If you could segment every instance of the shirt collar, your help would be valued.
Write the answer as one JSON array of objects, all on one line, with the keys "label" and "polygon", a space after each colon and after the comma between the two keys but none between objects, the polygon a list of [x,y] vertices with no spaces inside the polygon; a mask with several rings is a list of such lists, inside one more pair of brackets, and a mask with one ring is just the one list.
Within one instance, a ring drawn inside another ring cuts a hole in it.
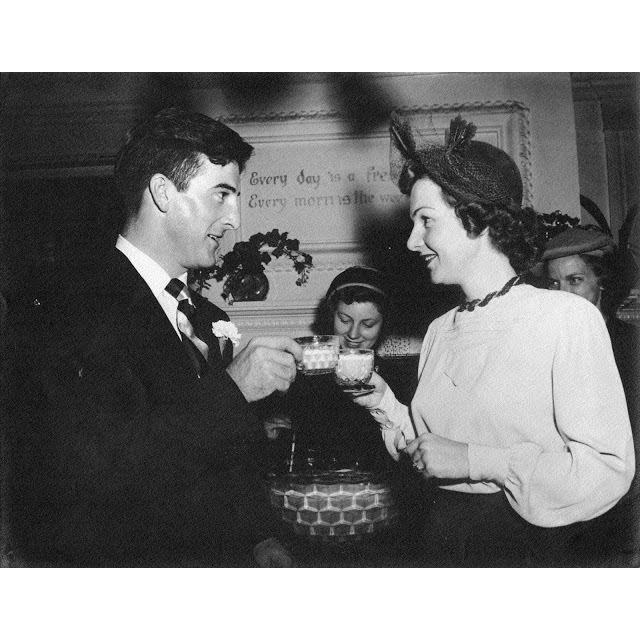
[{"label": "shirt collar", "polygon": [[[171,278],[165,270],[154,260],[124,237],[119,234],[115,247],[126,256],[150,288],[154,295],[157,297],[162,294]],[[186,287],[187,281],[187,271],[177,277]]]}]

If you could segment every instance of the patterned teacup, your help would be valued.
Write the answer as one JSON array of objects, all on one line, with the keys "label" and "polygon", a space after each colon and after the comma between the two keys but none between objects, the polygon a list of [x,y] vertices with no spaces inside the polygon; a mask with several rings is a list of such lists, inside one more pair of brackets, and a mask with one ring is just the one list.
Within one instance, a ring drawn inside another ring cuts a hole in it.
[{"label": "patterned teacup", "polygon": [[316,375],[330,373],[334,370],[338,362],[339,344],[339,337],[334,335],[315,335],[313,336],[298,337],[294,339],[302,346],[303,352],[303,357],[302,362],[297,364],[298,370],[307,375]]},{"label": "patterned teacup", "polygon": [[338,362],[334,372],[334,376],[337,384],[344,387],[356,387],[364,385],[369,381],[374,369],[374,353],[373,349],[343,348],[339,350]]}]

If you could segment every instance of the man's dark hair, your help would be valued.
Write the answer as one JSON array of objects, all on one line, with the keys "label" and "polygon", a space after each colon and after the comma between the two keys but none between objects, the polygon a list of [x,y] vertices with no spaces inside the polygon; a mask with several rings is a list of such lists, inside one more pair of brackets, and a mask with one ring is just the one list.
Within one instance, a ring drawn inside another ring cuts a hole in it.
[{"label": "man's dark hair", "polygon": [[142,196],[150,178],[156,173],[161,173],[171,180],[179,191],[186,189],[190,180],[200,167],[202,153],[214,164],[223,165],[236,161],[241,172],[253,151],[253,147],[242,139],[240,135],[222,123],[202,114],[188,111],[181,108],[168,108],[159,112],[130,130],[116,159],[114,172],[117,184],[122,197],[127,217],[135,214],[139,208]]}]

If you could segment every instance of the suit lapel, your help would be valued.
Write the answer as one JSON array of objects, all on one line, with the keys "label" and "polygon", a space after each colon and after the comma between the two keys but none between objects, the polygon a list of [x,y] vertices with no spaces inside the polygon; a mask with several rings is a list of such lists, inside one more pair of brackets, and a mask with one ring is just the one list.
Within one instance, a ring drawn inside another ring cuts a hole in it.
[{"label": "suit lapel", "polygon": [[233,346],[228,338],[224,340],[224,346],[222,349],[221,340],[213,334],[212,323],[222,320],[229,321],[228,315],[222,310],[201,295],[191,291],[192,300],[196,309],[194,328],[200,337],[206,342],[209,347],[211,359],[211,353],[215,353],[216,360],[221,366],[226,367],[231,361],[233,357]]},{"label": "suit lapel", "polygon": [[156,372],[163,369],[163,376],[167,378],[180,377],[183,372],[190,379],[195,376],[195,371],[185,351],[180,339],[154,295],[144,280],[121,252],[114,250],[113,265],[109,279],[111,283],[117,282],[117,287],[111,286],[111,291],[113,322],[120,326],[123,340],[132,345],[131,353],[135,353],[139,360],[142,368]]},{"label": "suit lapel", "polygon": [[[145,348],[140,350],[154,362],[161,357],[159,352],[165,349],[170,360],[194,374],[194,370],[179,337],[168,320],[162,308],[144,280],[126,257],[115,248],[109,258],[109,266],[102,271],[109,274],[103,286],[109,291],[114,303],[113,307],[120,318],[119,322],[128,324],[128,335],[141,347]],[[228,339],[224,349],[221,354],[220,341],[213,334],[211,323],[220,320],[228,320],[228,314],[197,293],[191,292],[192,301],[196,310],[192,323],[196,333],[209,347],[209,365],[213,367],[227,367],[233,356],[233,347]],[[158,349],[159,344],[163,345],[163,349]]]},{"label": "suit lapel", "polygon": [[207,344],[209,351],[209,364],[214,365],[222,365],[222,360],[219,342],[217,337],[213,335],[211,324],[210,315],[206,311],[205,305],[202,302],[194,300],[195,311],[192,322],[196,335]]}]

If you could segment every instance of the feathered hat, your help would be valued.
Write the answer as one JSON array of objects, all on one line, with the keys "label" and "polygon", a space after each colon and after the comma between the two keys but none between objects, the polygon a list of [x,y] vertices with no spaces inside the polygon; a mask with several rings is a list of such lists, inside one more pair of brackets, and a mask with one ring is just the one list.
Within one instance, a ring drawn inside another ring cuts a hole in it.
[{"label": "feathered hat", "polygon": [[457,199],[466,203],[473,202],[515,208],[522,206],[523,187],[521,176],[517,166],[508,154],[493,145],[473,139],[477,129],[475,125],[464,120],[459,116],[452,120],[443,146],[418,140],[409,123],[400,119],[397,114],[392,113],[390,127],[391,141],[390,164],[392,178],[405,194],[403,175],[425,175]]}]

